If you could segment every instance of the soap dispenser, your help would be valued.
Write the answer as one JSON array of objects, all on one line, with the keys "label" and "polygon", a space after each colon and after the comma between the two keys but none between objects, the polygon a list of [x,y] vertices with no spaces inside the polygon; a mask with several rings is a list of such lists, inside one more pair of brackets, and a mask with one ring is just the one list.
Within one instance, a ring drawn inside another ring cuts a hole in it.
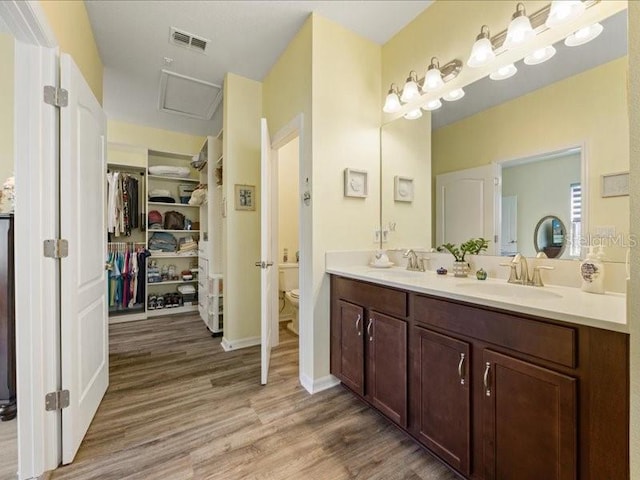
[{"label": "soap dispenser", "polygon": [[604,294],[604,267],[600,255],[596,256],[593,251],[593,246],[590,246],[586,259],[580,263],[580,271],[582,278],[582,290],[591,293]]}]

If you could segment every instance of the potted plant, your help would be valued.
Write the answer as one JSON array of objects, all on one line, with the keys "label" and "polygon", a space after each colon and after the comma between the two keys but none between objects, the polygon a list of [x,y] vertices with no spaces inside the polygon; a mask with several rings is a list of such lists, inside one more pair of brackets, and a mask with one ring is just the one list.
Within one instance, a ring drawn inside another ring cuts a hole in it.
[{"label": "potted plant", "polygon": [[470,239],[459,246],[451,243],[447,243],[437,247],[437,251],[440,252],[447,251],[453,255],[455,260],[453,266],[454,277],[465,277],[468,275],[470,268],[469,263],[465,259],[465,255],[476,255],[487,249],[488,245],[488,240],[480,237]]}]

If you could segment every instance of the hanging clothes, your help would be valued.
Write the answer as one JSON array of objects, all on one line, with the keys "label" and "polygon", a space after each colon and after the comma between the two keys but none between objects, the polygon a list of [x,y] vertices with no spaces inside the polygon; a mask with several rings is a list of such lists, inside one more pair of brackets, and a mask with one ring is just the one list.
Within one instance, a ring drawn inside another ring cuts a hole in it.
[{"label": "hanging clothes", "polygon": [[110,311],[119,311],[131,308],[143,308],[145,300],[145,273],[141,265],[146,264],[145,260],[150,254],[143,244],[118,242],[109,244],[106,260],[110,267],[110,273],[108,279],[108,295]]},{"label": "hanging clothes", "polygon": [[139,181],[135,176],[122,172],[115,171],[107,173],[108,194],[107,199],[107,232],[117,237],[121,235],[130,236],[133,229],[140,228],[139,211]]}]

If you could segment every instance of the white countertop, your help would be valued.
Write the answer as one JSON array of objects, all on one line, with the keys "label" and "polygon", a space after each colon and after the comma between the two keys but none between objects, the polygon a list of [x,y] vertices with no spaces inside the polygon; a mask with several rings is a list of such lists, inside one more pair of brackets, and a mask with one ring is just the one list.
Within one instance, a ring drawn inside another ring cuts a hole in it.
[{"label": "white countertop", "polygon": [[[437,275],[434,271],[420,272],[409,272],[401,268],[373,268],[369,266],[356,265],[327,267],[327,273],[449,299],[562,321],[595,327],[625,333],[629,333],[626,318],[626,295],[617,293],[607,293],[603,295],[587,293],[577,288],[554,286],[535,287],[508,284],[505,280],[489,279],[479,282],[472,273],[468,278],[457,278],[452,275]],[[495,294],[485,291],[474,291],[473,288],[492,289],[494,285],[500,294]],[[522,296],[517,289],[522,289]]]}]

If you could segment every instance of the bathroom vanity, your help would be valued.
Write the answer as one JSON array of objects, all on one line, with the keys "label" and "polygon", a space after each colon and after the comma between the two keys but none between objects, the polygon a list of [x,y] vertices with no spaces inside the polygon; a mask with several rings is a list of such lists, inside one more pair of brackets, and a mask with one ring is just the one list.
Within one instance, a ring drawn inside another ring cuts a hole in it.
[{"label": "bathroom vanity", "polygon": [[[450,277],[437,279],[433,272],[422,273],[429,282],[394,269],[396,276],[345,268],[331,271],[331,371],[345,386],[466,478],[492,480],[592,480],[629,478],[629,345],[624,323],[563,312],[558,308],[544,316],[530,314],[547,300],[539,298],[524,303],[512,299],[493,301],[491,294],[474,297],[456,292],[462,286]],[[596,304],[602,300],[601,311],[617,316],[622,299],[586,294],[575,308],[599,312]],[[468,279],[468,285],[488,285]],[[508,285],[515,288],[530,289],[534,288]],[[549,303],[559,301],[550,297]]]}]

